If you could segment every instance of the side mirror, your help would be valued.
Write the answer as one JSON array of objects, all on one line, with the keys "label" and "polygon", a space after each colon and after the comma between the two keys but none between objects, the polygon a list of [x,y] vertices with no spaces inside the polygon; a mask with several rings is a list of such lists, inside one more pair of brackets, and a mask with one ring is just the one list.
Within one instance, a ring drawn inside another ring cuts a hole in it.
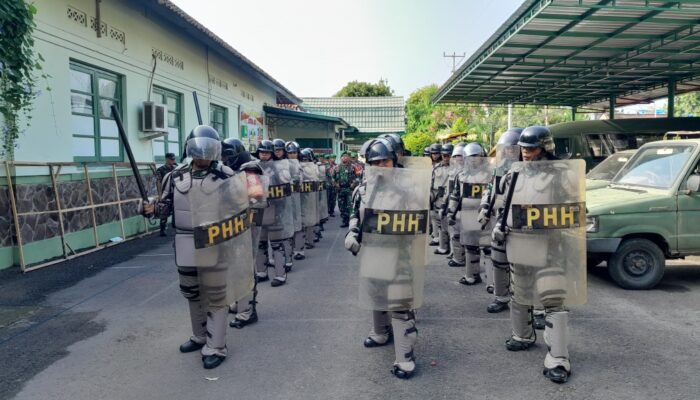
[{"label": "side mirror", "polygon": [[686,188],[689,192],[693,193],[696,192],[700,192],[700,175],[692,174],[688,179],[686,184]]}]

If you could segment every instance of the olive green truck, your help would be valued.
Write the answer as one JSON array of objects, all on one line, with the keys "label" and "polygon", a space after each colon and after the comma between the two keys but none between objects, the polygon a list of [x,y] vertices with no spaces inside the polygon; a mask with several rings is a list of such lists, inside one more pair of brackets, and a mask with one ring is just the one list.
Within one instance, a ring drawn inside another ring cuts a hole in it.
[{"label": "olive green truck", "polygon": [[606,260],[609,274],[612,280],[625,289],[650,289],[659,283],[665,272],[665,260],[682,258],[692,255],[700,255],[700,140],[684,140],[661,141],[644,144],[616,175],[607,187],[587,192],[587,240],[588,266],[595,266]]}]

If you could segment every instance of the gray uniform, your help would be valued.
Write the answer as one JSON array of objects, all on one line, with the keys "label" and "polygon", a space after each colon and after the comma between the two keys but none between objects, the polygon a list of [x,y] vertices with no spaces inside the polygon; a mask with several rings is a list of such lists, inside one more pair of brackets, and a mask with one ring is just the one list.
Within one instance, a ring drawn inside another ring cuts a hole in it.
[{"label": "gray uniform", "polygon": [[[270,206],[266,209],[263,218],[259,250],[256,259],[256,267],[258,279],[263,279],[267,278],[268,260],[272,259],[275,272],[275,281],[286,282],[285,257],[285,250],[284,245],[294,234],[292,191],[291,185],[292,181],[288,159],[271,161],[260,161],[261,166],[266,175],[270,177],[270,184],[268,196]],[[271,250],[272,254],[267,253]]]},{"label": "gray uniform", "polygon": [[449,167],[440,162],[433,168],[432,173],[431,186],[430,191],[432,203],[431,216],[431,222],[433,226],[432,239],[438,241],[438,249],[443,253],[448,251],[449,243],[449,236],[444,211],[449,173]]},{"label": "gray uniform", "polygon": [[535,341],[531,312],[533,305],[542,305],[546,311],[546,324],[544,336],[548,349],[544,364],[546,370],[562,367],[567,371],[571,369],[568,350],[568,305],[585,303],[586,299],[585,236],[585,165],[581,160],[553,161],[543,161],[516,163],[506,178],[504,188],[507,192],[513,181],[511,177],[514,171],[518,171],[508,221],[511,231],[506,237],[505,243],[512,266],[512,287],[513,293],[511,304],[512,341],[528,344]]},{"label": "gray uniform", "polygon": [[301,167],[298,159],[288,159],[290,166],[290,172],[292,179],[292,195],[293,213],[294,235],[289,240],[285,241],[285,267],[288,273],[290,271],[293,263],[293,259],[295,244],[295,240],[302,234],[301,196],[300,192],[301,174]]},{"label": "gray uniform", "polygon": [[252,242],[250,229],[249,202],[245,174],[235,173],[228,167],[217,165],[214,169],[192,172],[189,165],[184,165],[166,176],[164,180],[162,197],[156,208],[156,213],[160,216],[172,213],[175,230],[175,249],[181,292],[189,304],[192,333],[191,342],[204,345],[201,351],[204,356],[226,356],[226,322],[229,304],[242,298],[250,292],[253,286],[252,271]]},{"label": "gray uniform", "polygon": [[486,157],[467,157],[464,161],[464,168],[457,177],[457,182],[451,195],[448,214],[453,215],[458,212],[461,218],[460,225],[461,229],[460,238],[460,243],[466,247],[467,257],[465,279],[471,283],[474,279],[480,281],[481,262],[483,257],[484,264],[490,264],[490,245],[487,241],[490,230],[483,229],[478,221],[481,201],[493,174],[490,159]]},{"label": "gray uniform", "polygon": [[369,167],[365,172],[365,181],[355,191],[353,198],[353,210],[350,221],[350,234],[356,232],[361,235],[359,299],[361,308],[373,310],[373,326],[368,339],[378,345],[387,344],[393,333],[395,354],[394,367],[411,374],[415,368],[413,349],[417,338],[414,310],[422,306],[429,207],[428,189],[430,178],[430,169],[419,170],[392,168]]},{"label": "gray uniform", "polygon": [[[461,243],[461,219],[459,213],[451,214],[447,211],[449,204],[449,198],[458,183],[458,174],[463,170],[464,160],[455,159],[454,154],[450,161],[447,189],[445,195],[445,205],[448,222],[448,231],[450,239],[450,245],[452,252],[451,260],[453,261],[453,264],[466,265],[466,260],[464,248]],[[452,218],[452,222],[448,220]]]}]

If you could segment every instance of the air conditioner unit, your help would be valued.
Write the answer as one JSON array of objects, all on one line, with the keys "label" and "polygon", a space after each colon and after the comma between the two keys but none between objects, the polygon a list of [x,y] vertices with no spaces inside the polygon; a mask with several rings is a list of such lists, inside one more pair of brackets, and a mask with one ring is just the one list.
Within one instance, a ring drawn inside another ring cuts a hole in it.
[{"label": "air conditioner unit", "polygon": [[141,115],[141,127],[142,133],[141,137],[144,139],[152,139],[158,137],[167,135],[167,107],[162,104],[158,104],[151,102],[143,102],[143,107]]}]

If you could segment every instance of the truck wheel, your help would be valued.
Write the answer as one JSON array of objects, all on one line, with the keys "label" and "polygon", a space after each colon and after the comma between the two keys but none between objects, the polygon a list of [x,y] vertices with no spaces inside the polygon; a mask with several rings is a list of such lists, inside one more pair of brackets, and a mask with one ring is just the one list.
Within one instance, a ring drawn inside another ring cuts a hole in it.
[{"label": "truck wheel", "polygon": [[627,289],[650,289],[657,285],[664,275],[665,267],[665,258],[663,253],[659,247],[650,240],[639,238],[623,240],[616,252],[611,257],[608,263],[608,272],[613,281],[621,287]]}]

